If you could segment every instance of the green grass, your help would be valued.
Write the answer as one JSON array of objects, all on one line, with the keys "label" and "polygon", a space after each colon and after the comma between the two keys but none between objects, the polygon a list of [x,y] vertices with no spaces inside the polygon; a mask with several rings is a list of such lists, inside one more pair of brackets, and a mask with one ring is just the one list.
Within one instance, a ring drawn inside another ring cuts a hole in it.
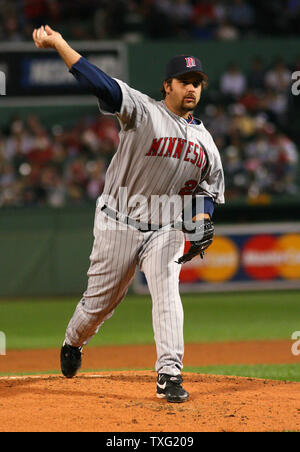
[{"label": "green grass", "polygon": [[[50,369],[46,371],[24,372],[9,372],[1,373],[0,371],[0,377],[3,376],[7,377],[12,376],[36,376],[51,375],[55,375],[62,376],[61,370],[59,369]],[[110,369],[112,368],[90,369],[85,369],[84,367],[84,369],[80,371],[78,375],[80,376],[80,373],[89,373],[110,372],[127,371],[128,369],[129,368],[116,368]],[[129,369],[131,370],[137,371],[154,370],[153,368],[138,368],[134,369]]]},{"label": "green grass", "polygon": [[300,331],[300,311],[299,292],[278,291],[276,292],[259,292],[215,294],[209,294],[184,297],[186,331],[185,336],[187,342],[203,342],[271,339],[288,339],[294,331]]},{"label": "green grass", "polygon": [[300,363],[298,364],[284,364],[268,365],[264,364],[254,365],[231,365],[215,366],[193,367],[188,366],[184,368],[184,372],[193,372],[201,374],[210,374],[221,375],[236,376],[256,378],[279,380],[300,382]]},{"label": "green grass", "polygon": [[[279,291],[275,292],[258,292],[215,294],[195,294],[182,296],[185,315],[185,343],[249,340],[262,339],[289,339],[294,331],[300,331],[300,312],[299,293],[292,291]],[[66,327],[72,315],[78,301],[74,298],[55,299],[15,300],[0,300],[0,330],[6,334],[8,349],[44,348],[59,347],[63,340]],[[100,331],[91,341],[91,346],[105,345],[153,343],[153,337],[151,313],[151,297],[139,296],[128,296],[117,309],[113,317],[103,325]]]},{"label": "green grass", "polygon": [[[261,364],[259,365],[232,365],[212,366],[194,367],[190,366],[184,367],[184,372],[188,372],[204,374],[235,376],[276,380],[300,382],[300,364],[283,364],[269,365]],[[60,370],[55,369],[47,371],[37,372],[0,373],[0,376],[19,375],[28,375],[61,374]],[[96,369],[84,369],[83,372],[89,372],[120,371],[127,370],[122,368],[118,369],[100,368]],[[146,370],[144,369],[130,369],[133,370]],[[154,370],[152,367],[150,370]]]}]

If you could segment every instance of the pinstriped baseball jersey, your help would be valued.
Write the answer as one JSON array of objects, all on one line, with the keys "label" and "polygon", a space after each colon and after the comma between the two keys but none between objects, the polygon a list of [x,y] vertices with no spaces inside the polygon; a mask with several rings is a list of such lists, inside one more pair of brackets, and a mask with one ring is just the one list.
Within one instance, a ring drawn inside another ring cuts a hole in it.
[{"label": "pinstriped baseball jersey", "polygon": [[[110,217],[102,209],[104,203],[137,221],[157,224],[157,212],[152,203],[154,195],[168,199],[175,196],[177,201],[188,195],[208,195],[217,203],[224,203],[224,179],[220,156],[211,136],[203,124],[188,124],[186,120],[171,112],[167,107],[164,101],[158,102],[131,88],[126,84],[117,80],[122,92],[122,105],[117,115],[121,126],[119,147],[107,171],[104,192],[100,198],[96,209],[94,233],[95,240],[90,260],[88,287],[78,305],[66,331],[66,343],[77,347],[87,344],[103,323],[111,317],[115,309],[124,298],[133,278],[137,266],[143,271],[147,280],[152,299],[152,311],[153,327],[157,353],[156,372],[176,376],[181,372],[183,365],[184,348],[183,327],[184,316],[179,290],[180,267],[177,262],[184,251],[185,237],[183,231],[170,227],[161,216],[159,223],[166,226],[145,232]],[[169,217],[169,222],[177,219],[182,210],[182,202],[173,205],[173,218]],[[123,203],[119,188],[127,188],[127,204]],[[105,113],[105,102],[100,100],[99,109]],[[110,199],[117,203],[112,207]],[[160,203],[162,212],[165,207]]]},{"label": "pinstriped baseball jersey", "polygon": [[[224,176],[220,156],[212,137],[203,124],[188,124],[186,120],[171,112],[167,107],[164,101],[157,101],[131,88],[124,82],[116,80],[122,91],[123,100],[120,112],[116,114],[121,126],[119,147],[107,171],[103,195],[112,197],[118,202],[115,209],[139,221],[155,222],[157,213],[153,205],[149,208],[150,197],[154,195],[181,196],[198,194],[211,196],[215,203],[224,203]],[[149,205],[138,202],[131,202],[124,211],[124,206],[119,198],[119,187],[126,187],[128,198],[134,200],[133,196],[143,195]],[[182,206],[181,201],[174,209],[173,216],[175,220],[181,214]],[[105,108],[99,103],[100,112],[106,113]]]}]

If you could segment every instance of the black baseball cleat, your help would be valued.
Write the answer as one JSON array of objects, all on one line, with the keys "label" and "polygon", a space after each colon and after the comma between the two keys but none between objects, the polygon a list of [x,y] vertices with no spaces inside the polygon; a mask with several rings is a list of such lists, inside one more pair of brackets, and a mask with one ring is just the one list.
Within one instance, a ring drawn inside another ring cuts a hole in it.
[{"label": "black baseball cleat", "polygon": [[189,398],[189,394],[181,385],[183,381],[181,375],[173,376],[165,374],[159,374],[157,380],[157,398],[165,398],[168,402],[175,403],[180,403],[185,402]]},{"label": "black baseball cleat", "polygon": [[82,359],[82,347],[74,347],[64,343],[61,349],[60,357],[61,363],[61,370],[64,376],[68,378],[73,378],[81,367]]}]

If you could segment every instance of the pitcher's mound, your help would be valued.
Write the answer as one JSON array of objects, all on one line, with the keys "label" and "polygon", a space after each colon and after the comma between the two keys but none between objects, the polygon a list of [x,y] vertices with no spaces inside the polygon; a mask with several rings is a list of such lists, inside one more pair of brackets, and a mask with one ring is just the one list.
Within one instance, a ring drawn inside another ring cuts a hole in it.
[{"label": "pitcher's mound", "polygon": [[151,371],[124,371],[120,372],[104,372],[100,374],[82,374],[71,380],[58,376],[6,377],[0,378],[0,431],[82,431],[117,432],[189,432],[212,431],[300,431],[300,383],[265,380],[248,378],[205,375],[184,373],[184,387],[190,392],[190,400],[182,404],[169,404],[164,400],[156,398],[155,391],[156,373]]}]

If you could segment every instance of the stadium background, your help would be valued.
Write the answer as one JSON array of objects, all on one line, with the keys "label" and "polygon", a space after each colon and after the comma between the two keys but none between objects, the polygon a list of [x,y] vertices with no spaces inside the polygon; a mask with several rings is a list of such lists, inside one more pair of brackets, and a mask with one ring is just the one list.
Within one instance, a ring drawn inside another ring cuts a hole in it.
[{"label": "stadium background", "polygon": [[[54,52],[37,51],[31,41],[32,28],[45,23],[60,31],[73,47],[110,74],[126,81],[133,87],[159,100],[166,60],[176,54],[191,53],[200,57],[209,76],[209,87],[203,94],[197,114],[211,132],[219,148],[224,166],[226,185],[226,205],[215,208],[214,218],[217,228],[217,237],[204,262],[193,261],[184,268],[181,275],[185,321],[186,344],[261,342],[261,347],[283,347],[282,360],[254,358],[251,363],[245,355],[229,363],[222,360],[222,352],[215,362],[200,359],[184,369],[205,373],[253,376],[300,381],[298,359],[292,356],[289,341],[293,332],[299,330],[300,244],[300,167],[299,160],[300,138],[299,125],[300,97],[292,94],[292,74],[300,69],[299,33],[300,1],[213,1],[173,0],[117,1],[75,0],[71,6],[68,1],[25,0],[0,2],[0,69],[7,77],[6,96],[0,96],[0,329],[6,334],[8,357],[0,357],[0,375],[34,372],[59,372],[55,360],[47,367],[31,367],[21,355],[17,355],[24,367],[4,361],[17,350],[59,349],[66,325],[86,285],[92,234],[95,203],[103,188],[106,170],[118,144],[118,124],[113,118],[99,116],[95,98],[78,86]],[[151,322],[151,302],[140,274],[127,298],[91,343],[90,348],[154,343]],[[96,370],[112,367],[99,360]]]}]

